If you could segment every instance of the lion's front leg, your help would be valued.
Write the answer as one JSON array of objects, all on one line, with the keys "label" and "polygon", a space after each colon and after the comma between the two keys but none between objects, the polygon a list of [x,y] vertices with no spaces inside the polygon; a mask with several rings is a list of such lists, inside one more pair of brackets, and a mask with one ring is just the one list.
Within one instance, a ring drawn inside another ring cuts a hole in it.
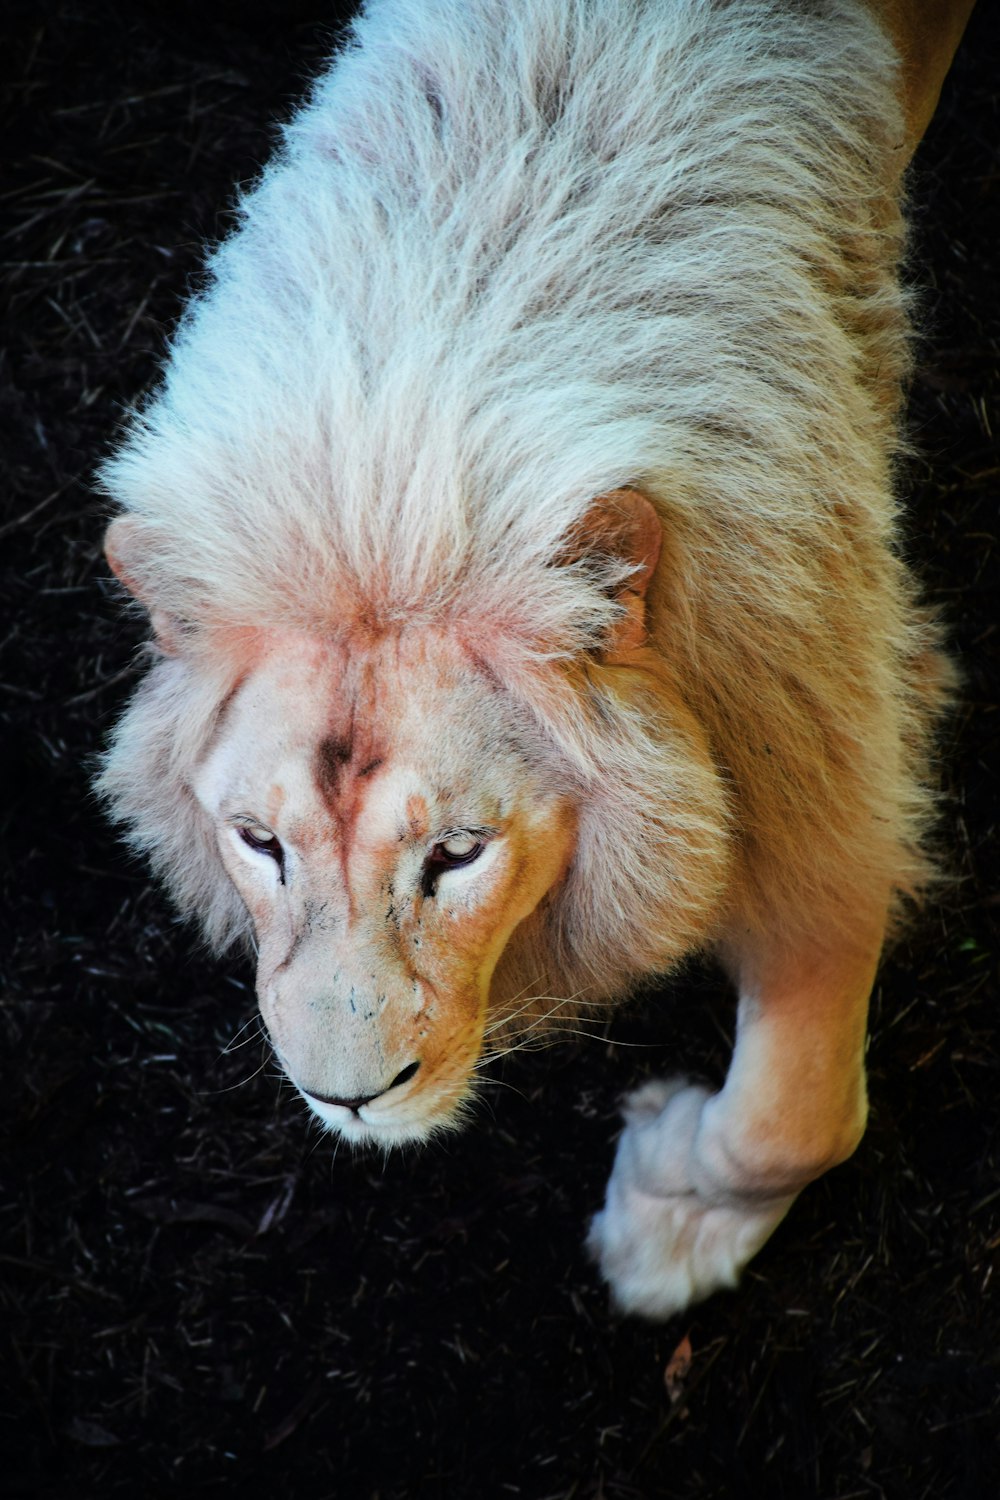
[{"label": "lion's front leg", "polygon": [[722,1095],[712,1096],[706,1089],[678,1081],[649,1083],[625,1101],[626,1127],[620,1140],[603,1211],[594,1217],[588,1243],[622,1311],[662,1319],[720,1288],[734,1286],[744,1265],[765,1241],[791,1205],[795,1192],[768,1193],[746,1192],[714,1180],[701,1161],[703,1138],[711,1129]]},{"label": "lion's front leg", "polygon": [[740,987],[737,1042],[725,1087],[717,1095],[685,1082],[651,1082],[631,1096],[603,1211],[594,1218],[589,1244],[621,1310],[663,1319],[719,1288],[734,1285],[744,1267],[781,1220],[803,1186],[851,1154],[863,1134],[866,1115],[864,1049],[867,1006],[882,937],[881,927],[868,943],[836,956],[815,946],[779,952],[732,945],[726,957]]}]

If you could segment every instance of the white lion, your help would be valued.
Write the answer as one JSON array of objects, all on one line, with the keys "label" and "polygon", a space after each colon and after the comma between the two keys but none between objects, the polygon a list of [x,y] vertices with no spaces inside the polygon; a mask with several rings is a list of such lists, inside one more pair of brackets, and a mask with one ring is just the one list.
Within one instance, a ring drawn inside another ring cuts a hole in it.
[{"label": "white lion", "polygon": [[807,1182],[854,1150],[865,1122],[864,1040],[867,1000],[885,936],[902,902],[927,884],[928,742],[948,674],[896,546],[892,482],[900,388],[909,366],[906,300],[899,286],[901,173],[930,113],[967,7],[836,0],[372,0],[252,193],[177,334],[161,386],[132,422],[102,478],[120,509],[106,540],[111,567],[151,614],[157,656],[117,730],[101,783],[115,814],[216,946],[254,941],[260,1007],[279,1060],[317,1117],[353,1142],[417,1141],[460,1117],[483,1045],[616,1000],[697,949],[715,955],[740,989],[738,1042],[724,1089],[651,1083],[633,1097],[593,1247],[621,1305],[657,1317],[734,1280]]}]

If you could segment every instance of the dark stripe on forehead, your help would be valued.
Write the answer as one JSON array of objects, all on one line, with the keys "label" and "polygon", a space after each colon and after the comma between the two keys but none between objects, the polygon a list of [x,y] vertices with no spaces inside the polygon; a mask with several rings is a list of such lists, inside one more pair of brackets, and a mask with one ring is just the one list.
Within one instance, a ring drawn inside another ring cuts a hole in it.
[{"label": "dark stripe on forehead", "polygon": [[350,877],[349,862],[354,826],[361,806],[361,798],[357,775],[351,764],[356,752],[353,716],[346,734],[328,736],[318,744],[314,762],[314,774],[317,787],[327,807],[336,828],[336,842],[348,904],[349,915],[353,915],[354,901]]},{"label": "dark stripe on forehead", "polygon": [[361,782],[370,777],[383,763],[384,757],[378,744],[373,742],[372,721],[375,704],[371,684],[363,684],[368,690],[362,703],[352,702],[347,723],[341,718],[334,731],[320,740],[315,752],[313,770],[316,786],[337,826],[342,858],[346,861],[352,839],[354,825],[364,799]]},{"label": "dark stripe on forehead", "polygon": [[320,742],[316,754],[315,771],[317,783],[321,793],[328,802],[337,799],[343,788],[344,774],[352,759],[354,751],[353,733],[343,737],[331,736]]}]

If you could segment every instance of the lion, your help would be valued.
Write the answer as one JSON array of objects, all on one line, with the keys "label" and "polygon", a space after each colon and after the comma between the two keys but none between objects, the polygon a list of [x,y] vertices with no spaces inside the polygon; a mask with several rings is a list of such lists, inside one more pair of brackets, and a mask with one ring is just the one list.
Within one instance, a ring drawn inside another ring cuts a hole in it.
[{"label": "lion", "polygon": [[314,1116],[348,1142],[386,1147],[424,1139],[464,1118],[485,1053],[578,1015],[595,1016],[697,953],[716,959],[739,992],[736,1048],[721,1092],[685,1080],[648,1083],[629,1099],[609,1186],[588,1243],[622,1309],[657,1319],[734,1282],[806,1184],[853,1153],[866,1123],[865,1012],[881,952],[904,910],[932,883],[933,737],[951,682],[937,627],[900,556],[894,492],[900,401],[911,359],[900,186],[970,7],[850,0],[370,0],[242,208],[177,331],[160,386],[131,418],[101,477],[118,510],[105,539],[109,566],[151,618],[152,663],[114,734],[99,784],[113,814],[218,951],[240,943],[256,953],[258,1004],[278,1061]]}]

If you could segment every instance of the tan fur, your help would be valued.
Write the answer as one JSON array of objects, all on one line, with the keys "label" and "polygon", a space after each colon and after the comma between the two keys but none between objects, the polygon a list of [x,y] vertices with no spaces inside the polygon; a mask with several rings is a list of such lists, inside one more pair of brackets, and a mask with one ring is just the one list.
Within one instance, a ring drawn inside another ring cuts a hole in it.
[{"label": "tan fur", "polygon": [[936,109],[942,85],[975,4],[977,0],[869,0],[870,8],[893,40],[901,60],[900,94],[906,125],[904,166],[921,139]]}]

